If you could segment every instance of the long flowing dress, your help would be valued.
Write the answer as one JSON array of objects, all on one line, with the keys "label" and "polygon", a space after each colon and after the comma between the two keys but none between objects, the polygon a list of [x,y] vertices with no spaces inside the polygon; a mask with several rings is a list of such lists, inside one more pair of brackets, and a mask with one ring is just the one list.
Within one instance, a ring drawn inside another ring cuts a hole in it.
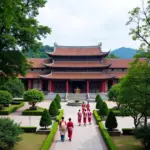
[{"label": "long flowing dress", "polygon": [[79,125],[81,125],[82,113],[80,112],[78,112],[78,121]]},{"label": "long flowing dress", "polygon": [[69,121],[67,124],[68,136],[68,137],[71,142],[73,130],[74,127],[73,122]]}]

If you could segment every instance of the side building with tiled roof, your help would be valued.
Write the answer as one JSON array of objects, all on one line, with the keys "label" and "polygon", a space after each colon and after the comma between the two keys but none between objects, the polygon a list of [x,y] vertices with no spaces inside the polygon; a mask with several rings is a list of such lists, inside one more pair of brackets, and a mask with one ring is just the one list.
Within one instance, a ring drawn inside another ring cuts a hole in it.
[{"label": "side building with tiled roof", "polygon": [[55,44],[53,52],[46,52],[49,57],[48,59],[32,58],[28,59],[32,66],[26,75],[27,76],[18,76],[24,82],[26,89],[35,88],[45,91],[57,93],[74,93],[76,88],[80,89],[80,93],[92,93],[107,92],[111,86],[118,82],[120,78],[127,74],[127,71],[129,64],[133,59],[109,59],[105,57],[110,53],[108,52],[102,52],[101,48],[101,44],[93,46],[62,46]]}]

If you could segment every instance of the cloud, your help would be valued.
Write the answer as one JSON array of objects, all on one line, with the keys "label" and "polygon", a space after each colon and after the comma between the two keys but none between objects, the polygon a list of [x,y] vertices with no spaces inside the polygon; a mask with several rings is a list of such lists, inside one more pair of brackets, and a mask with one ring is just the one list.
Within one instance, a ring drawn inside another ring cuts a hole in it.
[{"label": "cloud", "polygon": [[128,11],[132,10],[135,7],[140,5],[141,0],[62,0],[49,0],[44,8],[40,9],[40,13],[38,17],[39,22],[52,28],[52,34],[48,35],[46,39],[42,39],[43,43],[49,45],[53,45],[54,41],[61,45],[95,45],[102,41],[104,51],[108,51],[109,49],[113,49],[124,46],[129,47],[138,48],[140,43],[132,41],[132,37],[128,35],[129,29],[130,28],[125,25],[128,19]]}]

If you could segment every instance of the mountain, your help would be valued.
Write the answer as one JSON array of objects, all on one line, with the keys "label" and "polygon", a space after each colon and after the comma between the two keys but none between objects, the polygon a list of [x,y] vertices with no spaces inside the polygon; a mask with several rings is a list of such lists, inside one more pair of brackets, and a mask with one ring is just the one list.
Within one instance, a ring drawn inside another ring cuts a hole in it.
[{"label": "mountain", "polygon": [[111,51],[111,54],[113,54],[119,57],[120,58],[133,58],[133,56],[137,53],[136,49],[129,48],[123,47],[116,49]]}]

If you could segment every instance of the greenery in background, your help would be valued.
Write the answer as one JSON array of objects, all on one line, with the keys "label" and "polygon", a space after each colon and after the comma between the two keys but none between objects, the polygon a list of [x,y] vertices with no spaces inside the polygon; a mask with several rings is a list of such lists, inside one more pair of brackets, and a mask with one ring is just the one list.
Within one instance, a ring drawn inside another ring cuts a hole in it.
[{"label": "greenery in background", "polygon": [[27,91],[26,91],[24,95],[24,101],[28,101],[32,106],[31,109],[35,109],[38,107],[35,107],[35,104],[38,102],[40,102],[44,100],[44,96],[43,92],[40,91],[36,89],[31,89]]},{"label": "greenery in background", "polygon": [[22,97],[24,93],[25,88],[24,90],[24,84],[18,79],[11,79],[13,80],[8,80],[4,85],[0,86],[0,90],[4,90],[10,92],[8,93],[12,93],[10,94],[14,97]]},{"label": "greenery in background", "polygon": [[100,106],[99,113],[99,115],[103,117],[108,115],[109,110],[108,109],[107,104],[104,102],[102,102]]},{"label": "greenery in background", "polygon": [[25,75],[26,71],[26,70],[29,66],[28,67],[27,61],[25,57],[22,53],[22,51],[29,51],[29,48],[36,51],[41,45],[40,41],[43,37],[45,38],[47,34],[51,34],[51,30],[49,27],[41,25],[37,20],[37,17],[39,13],[39,8],[43,8],[45,6],[46,2],[45,0],[35,0],[37,1],[29,0],[11,0],[13,1],[7,0],[2,0],[0,3],[0,35],[0,67],[1,72],[3,75],[3,77],[12,77],[18,75],[18,74]]},{"label": "greenery in background", "polygon": [[114,54],[110,53],[106,58],[120,58]]},{"label": "greenery in background", "polygon": [[149,61],[141,62],[137,60],[135,60],[131,65],[128,70],[128,75],[121,80],[120,84],[121,84],[119,97],[119,101],[121,104],[121,109],[123,109],[129,113],[133,117],[135,126],[136,128],[140,123],[140,121],[143,116],[144,120],[144,125],[147,126],[147,117],[149,116],[150,104],[150,98],[149,100],[150,94],[150,75],[149,77],[150,71],[150,66]]},{"label": "greenery in background", "polygon": [[110,101],[112,101],[116,102],[116,103],[119,109],[120,105],[120,103],[118,98],[120,90],[120,84],[116,84],[115,86],[114,84],[108,92],[108,97]]},{"label": "greenery in background", "polygon": [[40,125],[41,127],[45,127],[46,130],[47,126],[51,125],[52,123],[52,121],[49,113],[47,109],[45,109],[42,116],[40,121]]},{"label": "greenery in background", "polygon": [[11,149],[16,144],[22,140],[20,136],[22,133],[22,131],[19,124],[15,123],[14,122],[14,121],[8,118],[0,118],[0,149]]},{"label": "greenery in background", "polygon": [[105,123],[105,127],[110,131],[111,131],[116,128],[117,128],[118,125],[117,122],[116,118],[112,110],[110,110]]},{"label": "greenery in background", "polygon": [[145,149],[145,150],[149,150],[150,148],[150,125],[149,125],[146,127],[142,126],[136,129],[134,133],[134,135],[138,140],[139,138],[141,142]]},{"label": "greenery in background", "polygon": [[47,45],[45,45],[41,46],[37,51],[35,51],[31,49],[30,48],[28,52],[25,52],[23,53],[26,57],[31,58],[49,58],[45,51],[52,52],[53,52],[54,49],[55,48]]},{"label": "greenery in background", "polygon": [[12,96],[8,91],[4,91],[0,90],[0,109],[4,109],[3,108],[5,104],[10,104],[12,101]]},{"label": "greenery in background", "polygon": [[140,49],[141,50],[142,50],[147,53],[144,54],[144,56],[149,57],[150,55],[150,41],[149,36],[150,30],[149,25],[150,27],[150,0],[142,0],[142,2],[141,7],[137,7],[133,9],[133,10],[129,12],[129,19],[127,23],[127,25],[131,25],[132,27],[134,24],[134,29],[133,26],[130,30],[129,35],[132,35],[132,39],[136,41],[139,40],[141,42]]},{"label": "greenery in background", "polygon": [[53,100],[50,105],[49,108],[49,113],[53,118],[53,116],[57,116],[58,114],[58,110],[57,105],[55,101],[56,100]]}]

